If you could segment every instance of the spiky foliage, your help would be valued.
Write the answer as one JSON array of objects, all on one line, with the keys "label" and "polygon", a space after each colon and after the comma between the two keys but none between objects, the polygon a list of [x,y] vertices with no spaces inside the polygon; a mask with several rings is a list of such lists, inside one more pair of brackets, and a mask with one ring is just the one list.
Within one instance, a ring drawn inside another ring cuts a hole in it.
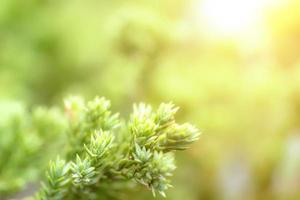
[{"label": "spiky foliage", "polygon": [[[174,151],[187,149],[189,144],[197,140],[199,136],[198,130],[190,124],[186,124],[180,125],[176,123],[174,116],[179,109],[172,104],[161,104],[156,111],[150,106],[143,103],[134,105],[132,113],[128,122],[120,122],[119,114],[113,114],[110,110],[110,103],[107,99],[97,97],[93,100],[86,103],[83,99],[76,97],[71,97],[65,101],[65,108],[69,121],[69,127],[67,132],[69,137],[69,147],[66,156],[66,161],[58,159],[56,162],[51,162],[43,186],[35,198],[36,200],[55,199],[94,199],[105,198],[110,199],[112,194],[108,192],[102,194],[101,191],[107,190],[113,190],[113,185],[119,182],[125,188],[127,182],[132,182],[146,186],[152,191],[154,196],[158,193],[165,197],[165,192],[171,185],[170,177],[171,177],[175,168],[174,159]],[[108,184],[112,187],[107,188]]]},{"label": "spiky foliage", "polygon": [[69,184],[70,179],[67,175],[67,173],[69,169],[69,165],[66,165],[65,161],[58,158],[55,162],[51,161],[50,161],[48,170],[46,173],[47,181],[42,185],[42,189],[41,193],[38,194],[40,199],[46,200],[47,199],[51,199],[56,200],[63,199],[67,196],[67,192],[66,185]]}]

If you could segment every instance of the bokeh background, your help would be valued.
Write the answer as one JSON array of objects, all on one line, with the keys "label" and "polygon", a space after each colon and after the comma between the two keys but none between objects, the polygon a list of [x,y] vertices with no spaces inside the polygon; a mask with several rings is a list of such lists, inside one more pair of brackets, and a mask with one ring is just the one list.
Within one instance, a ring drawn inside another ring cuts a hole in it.
[{"label": "bokeh background", "polygon": [[[181,108],[178,114],[179,121],[188,121],[198,126],[203,133],[200,140],[187,152],[179,153],[177,161],[178,168],[173,179],[174,188],[169,190],[167,200],[264,200],[268,199],[281,200],[293,200],[300,199],[300,0],[153,0],[149,1],[117,0],[106,1],[98,0],[25,0],[0,0],[0,136],[0,146],[9,143],[3,139],[9,137],[2,125],[5,118],[13,113],[21,112],[21,105],[26,105],[29,109],[38,105],[48,106],[61,105],[64,97],[71,94],[81,95],[88,99],[97,95],[106,97],[112,101],[113,109],[121,112],[125,118],[131,110],[132,103],[142,101],[156,105],[161,102],[172,101]],[[39,170],[43,171],[49,157],[54,156],[60,150],[52,147],[51,152],[45,161],[27,163],[28,169],[24,167],[26,162],[7,164],[8,159],[3,152],[0,158],[0,190],[6,193],[22,191],[22,186],[27,186],[40,179]],[[133,195],[132,199],[154,199],[149,191]],[[48,140],[42,144],[48,147],[53,140]]]}]

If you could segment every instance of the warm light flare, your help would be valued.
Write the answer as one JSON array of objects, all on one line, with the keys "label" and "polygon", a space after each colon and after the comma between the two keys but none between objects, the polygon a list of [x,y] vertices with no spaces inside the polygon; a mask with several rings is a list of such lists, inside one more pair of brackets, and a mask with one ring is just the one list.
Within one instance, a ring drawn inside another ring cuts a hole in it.
[{"label": "warm light flare", "polygon": [[223,35],[236,35],[247,32],[252,31],[259,27],[261,22],[263,19],[265,10],[277,0],[213,0],[203,0],[200,4],[198,11],[199,17],[208,26],[211,31],[216,32]]}]

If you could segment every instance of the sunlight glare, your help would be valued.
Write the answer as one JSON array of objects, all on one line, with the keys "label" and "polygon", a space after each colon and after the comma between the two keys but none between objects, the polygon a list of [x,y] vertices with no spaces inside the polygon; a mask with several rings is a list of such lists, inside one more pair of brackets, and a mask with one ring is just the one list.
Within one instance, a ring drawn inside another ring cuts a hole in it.
[{"label": "sunlight glare", "polygon": [[268,0],[202,0],[198,11],[202,19],[206,22],[208,27],[213,31],[225,35],[235,35],[239,34],[244,33],[250,30],[255,30],[256,27],[259,27],[260,22],[262,19],[265,8],[269,6],[274,1]]}]

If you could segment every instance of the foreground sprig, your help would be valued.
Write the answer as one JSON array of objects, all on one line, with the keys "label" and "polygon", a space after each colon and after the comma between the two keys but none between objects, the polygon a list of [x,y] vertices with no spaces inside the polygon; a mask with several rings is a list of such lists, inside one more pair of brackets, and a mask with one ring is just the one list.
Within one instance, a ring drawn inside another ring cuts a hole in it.
[{"label": "foreground sprig", "polygon": [[159,106],[157,110],[153,110],[151,106],[143,103],[133,105],[133,111],[128,122],[121,121],[118,114],[113,114],[110,110],[110,102],[104,98],[97,97],[93,100],[86,103],[83,99],[76,97],[71,97],[65,101],[65,109],[69,122],[69,127],[67,131],[69,140],[69,147],[66,153],[65,160],[58,159],[54,162],[50,162],[49,168],[46,174],[46,179],[41,189],[35,197],[36,200],[59,199],[96,199],[100,196],[109,198],[109,192],[104,194],[99,191],[114,189],[106,187],[115,183],[124,184],[124,190],[128,182],[134,182],[145,186],[151,190],[154,196],[158,193],[165,197],[165,192],[171,185],[170,179],[176,167],[174,161],[174,151],[187,149],[190,144],[198,139],[200,131],[188,123],[182,124],[177,124],[174,117],[179,108],[170,103],[164,103]]}]

